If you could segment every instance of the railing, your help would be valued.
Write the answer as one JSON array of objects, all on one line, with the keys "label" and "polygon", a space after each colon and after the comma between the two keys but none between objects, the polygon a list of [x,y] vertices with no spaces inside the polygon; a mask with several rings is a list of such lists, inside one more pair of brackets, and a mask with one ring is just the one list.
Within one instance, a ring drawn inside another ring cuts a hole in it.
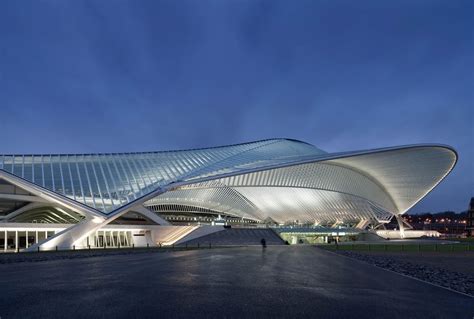
[{"label": "railing", "polygon": [[38,246],[36,250],[32,251],[24,251],[23,248],[16,250],[8,250],[1,253],[8,254],[14,254],[18,253],[22,254],[53,252],[93,251],[95,252],[106,251],[166,251],[204,249],[212,249],[213,247],[211,243],[199,243],[195,244],[187,244],[178,246],[172,245],[167,246],[161,245],[152,245],[148,244],[145,246],[119,246],[80,246],[74,245],[70,247],[62,247],[56,246],[52,248],[45,249]]}]

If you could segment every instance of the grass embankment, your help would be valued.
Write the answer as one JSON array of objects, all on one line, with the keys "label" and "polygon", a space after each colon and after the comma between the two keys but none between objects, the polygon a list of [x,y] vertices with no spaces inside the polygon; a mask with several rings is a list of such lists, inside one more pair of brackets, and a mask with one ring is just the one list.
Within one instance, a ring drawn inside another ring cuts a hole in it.
[{"label": "grass embankment", "polygon": [[470,243],[474,244],[474,237],[469,237],[465,238],[456,238],[456,241],[459,241],[463,243]]},{"label": "grass embankment", "polygon": [[401,244],[395,243],[385,244],[379,243],[381,244],[345,244],[347,243],[336,245],[332,244],[324,245],[319,245],[319,247],[330,250],[339,250],[362,251],[369,251],[406,252],[453,252],[470,251],[474,252],[474,242],[469,243],[449,244],[435,244],[431,243],[423,244]]}]

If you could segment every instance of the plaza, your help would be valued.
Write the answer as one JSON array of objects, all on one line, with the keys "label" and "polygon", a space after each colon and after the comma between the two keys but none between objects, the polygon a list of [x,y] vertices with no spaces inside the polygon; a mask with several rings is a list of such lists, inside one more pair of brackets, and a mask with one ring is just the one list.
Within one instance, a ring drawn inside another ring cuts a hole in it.
[{"label": "plaza", "polygon": [[7,318],[15,317],[28,318],[98,318],[105,317],[128,318],[154,318],[158,316],[169,318],[237,318],[241,317],[288,318],[300,317],[313,318],[471,318],[474,311],[474,305],[471,297],[454,292],[375,267],[366,263],[309,246],[270,246],[264,250],[260,247],[249,247],[142,253],[69,259],[65,257],[43,261],[0,264],[0,284],[4,293],[0,301],[0,316]]}]

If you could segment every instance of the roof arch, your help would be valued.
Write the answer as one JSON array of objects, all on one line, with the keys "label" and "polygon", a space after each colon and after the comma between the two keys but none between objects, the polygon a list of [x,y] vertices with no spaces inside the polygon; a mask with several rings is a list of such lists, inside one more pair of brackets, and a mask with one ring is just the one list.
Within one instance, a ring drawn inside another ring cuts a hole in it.
[{"label": "roof arch", "polygon": [[[196,188],[209,189],[193,199],[200,200],[199,196],[216,196],[208,202],[219,203],[226,207],[238,204],[237,198],[246,203],[242,204],[248,216],[250,207],[254,207],[254,218],[273,217],[271,206],[262,205],[254,194],[278,194],[277,201],[283,196],[280,191],[285,189],[303,204],[292,207],[294,211],[288,212],[289,218],[315,219],[326,211],[332,211],[334,215],[381,219],[387,214],[402,214],[414,205],[437,185],[453,168],[457,160],[457,153],[447,145],[423,144],[341,153],[327,153],[307,143],[289,139],[270,139],[254,142],[211,148],[177,151],[130,153],[16,155],[0,155],[0,169],[22,180],[68,201],[74,201],[105,217],[114,215],[134,204],[147,201],[158,195],[158,198],[172,197],[172,192],[178,190],[182,193]],[[219,198],[216,191],[208,191],[226,186],[233,195],[233,202],[225,203],[226,197]],[[259,189],[251,193],[250,188]],[[318,206],[318,201],[326,204]]]}]

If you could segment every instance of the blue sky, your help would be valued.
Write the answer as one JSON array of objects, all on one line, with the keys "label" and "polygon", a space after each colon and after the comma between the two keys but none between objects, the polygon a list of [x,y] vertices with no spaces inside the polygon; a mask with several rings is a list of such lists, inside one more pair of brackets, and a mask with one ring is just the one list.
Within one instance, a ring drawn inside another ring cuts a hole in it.
[{"label": "blue sky", "polygon": [[212,146],[275,137],[286,137],[304,140],[330,152],[354,150],[425,142],[450,144],[458,150],[460,159],[453,173],[411,212],[465,210],[470,197],[474,195],[474,98],[473,93],[474,73],[474,1],[246,1],[242,0],[222,1],[23,1],[5,0],[0,2],[0,128],[2,134],[0,153],[101,152],[159,150]]}]

